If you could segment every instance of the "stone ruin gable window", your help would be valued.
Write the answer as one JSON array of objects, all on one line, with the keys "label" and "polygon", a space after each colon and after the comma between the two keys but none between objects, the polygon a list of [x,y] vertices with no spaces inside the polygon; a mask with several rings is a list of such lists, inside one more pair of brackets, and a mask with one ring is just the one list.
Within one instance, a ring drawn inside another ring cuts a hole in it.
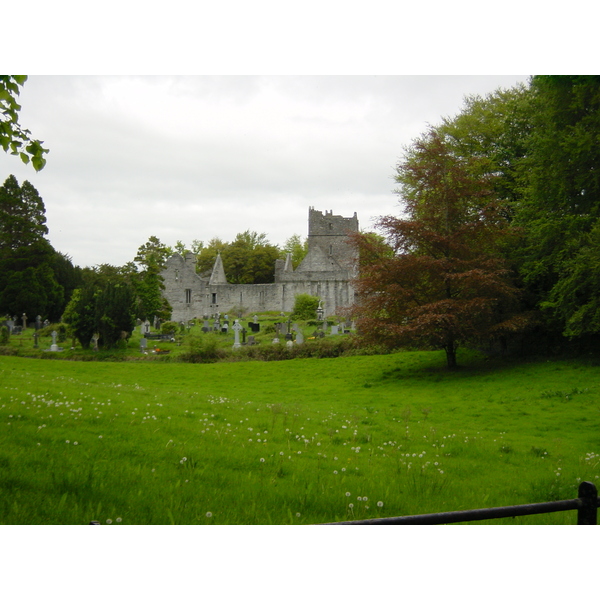
[{"label": "stone ruin gable window", "polygon": [[188,306],[189,305],[192,303],[192,290],[190,289],[185,289],[185,302]]}]

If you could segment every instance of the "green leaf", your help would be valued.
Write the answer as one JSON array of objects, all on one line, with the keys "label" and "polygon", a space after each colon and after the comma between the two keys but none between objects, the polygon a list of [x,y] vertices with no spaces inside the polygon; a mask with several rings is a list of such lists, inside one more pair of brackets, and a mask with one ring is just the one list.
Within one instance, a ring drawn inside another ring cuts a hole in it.
[{"label": "green leaf", "polygon": [[47,161],[43,158],[34,156],[32,159],[32,164],[34,168],[37,172],[41,171],[44,167]]},{"label": "green leaf", "polygon": [[24,164],[28,164],[30,160],[29,156],[26,153],[22,152],[21,151],[20,156]]}]

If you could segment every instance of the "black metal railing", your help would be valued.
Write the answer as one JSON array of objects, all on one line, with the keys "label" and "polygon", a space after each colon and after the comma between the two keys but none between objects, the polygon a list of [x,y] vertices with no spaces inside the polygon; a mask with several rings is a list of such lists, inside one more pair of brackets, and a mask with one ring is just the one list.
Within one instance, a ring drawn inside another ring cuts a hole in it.
[{"label": "black metal railing", "polygon": [[577,525],[597,525],[597,511],[599,506],[598,493],[595,485],[590,482],[583,482],[579,485],[578,498],[567,500],[530,504],[470,510],[407,516],[327,523],[327,525],[422,525],[445,524],[494,519],[577,510]]}]

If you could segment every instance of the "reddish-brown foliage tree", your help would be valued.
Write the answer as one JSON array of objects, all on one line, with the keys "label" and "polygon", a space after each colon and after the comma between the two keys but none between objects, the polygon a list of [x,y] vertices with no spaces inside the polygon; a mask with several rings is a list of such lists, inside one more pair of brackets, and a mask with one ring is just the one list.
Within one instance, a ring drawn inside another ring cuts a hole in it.
[{"label": "reddish-brown foliage tree", "polygon": [[522,328],[526,319],[518,313],[518,291],[511,280],[500,250],[511,234],[499,203],[493,193],[493,177],[483,159],[458,157],[433,128],[413,145],[397,168],[396,181],[401,184],[399,191],[405,218],[382,217],[377,224],[389,245],[384,244],[374,235],[356,234],[353,239],[361,258],[361,272],[356,284],[358,300],[353,310],[361,334],[369,340],[394,346],[411,345],[445,349],[448,367],[455,368],[458,344],[502,335]]}]

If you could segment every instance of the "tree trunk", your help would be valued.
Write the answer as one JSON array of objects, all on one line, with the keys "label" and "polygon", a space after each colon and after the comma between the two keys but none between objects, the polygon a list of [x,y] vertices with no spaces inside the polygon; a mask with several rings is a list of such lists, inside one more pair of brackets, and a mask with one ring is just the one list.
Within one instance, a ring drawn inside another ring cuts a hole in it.
[{"label": "tree trunk", "polygon": [[457,345],[452,342],[443,347],[446,353],[447,365],[449,369],[457,369],[457,364],[456,357]]}]

